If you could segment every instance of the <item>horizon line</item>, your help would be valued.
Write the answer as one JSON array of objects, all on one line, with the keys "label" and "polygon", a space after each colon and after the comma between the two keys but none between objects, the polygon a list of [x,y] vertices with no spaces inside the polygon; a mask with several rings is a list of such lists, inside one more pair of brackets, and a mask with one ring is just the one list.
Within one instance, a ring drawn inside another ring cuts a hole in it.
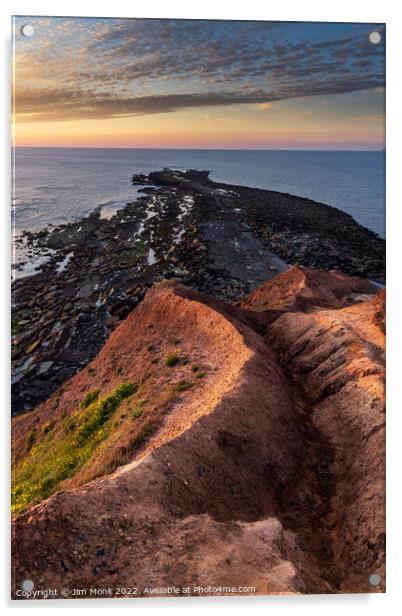
[{"label": "horizon line", "polygon": [[11,149],[21,148],[30,149],[40,149],[44,148],[53,149],[107,149],[147,150],[170,150],[174,151],[178,150],[213,151],[251,151],[255,152],[260,151],[294,151],[339,152],[377,152],[386,151],[386,147],[376,147],[366,148],[362,147],[350,148],[306,148],[293,147],[250,148],[200,147],[153,147],[131,146],[79,146],[67,145],[63,146],[47,145],[11,145]]}]

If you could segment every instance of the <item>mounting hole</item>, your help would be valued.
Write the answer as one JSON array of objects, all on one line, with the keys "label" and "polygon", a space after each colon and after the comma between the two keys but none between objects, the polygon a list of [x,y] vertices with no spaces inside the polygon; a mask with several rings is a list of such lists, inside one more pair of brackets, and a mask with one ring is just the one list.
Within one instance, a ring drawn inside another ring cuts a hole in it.
[{"label": "mounting hole", "polygon": [[370,575],[368,579],[370,585],[373,586],[377,586],[379,585],[381,581],[381,577],[379,574],[375,573],[374,573]]},{"label": "mounting hole", "polygon": [[372,44],[376,45],[380,43],[382,38],[380,33],[378,31],[374,31],[369,34],[369,40]]},{"label": "mounting hole", "polygon": [[34,588],[34,582],[31,580],[27,580],[29,579],[22,581],[22,588],[24,591],[31,592]]},{"label": "mounting hole", "polygon": [[31,37],[33,36],[35,31],[33,26],[30,24],[26,24],[21,27],[21,32],[23,36],[27,37]]}]

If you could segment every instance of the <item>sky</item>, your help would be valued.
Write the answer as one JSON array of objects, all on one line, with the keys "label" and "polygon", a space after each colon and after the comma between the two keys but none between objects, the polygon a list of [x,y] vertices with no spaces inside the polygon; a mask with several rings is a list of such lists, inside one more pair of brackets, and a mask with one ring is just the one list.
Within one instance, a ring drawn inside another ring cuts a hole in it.
[{"label": "sky", "polygon": [[[34,17],[15,17],[13,23],[13,100],[14,144],[20,146],[264,149],[380,149],[384,147],[385,63],[385,26],[381,24],[357,24],[233,21]],[[21,26],[32,24],[35,31],[32,37],[23,37]],[[381,33],[381,43],[373,45],[368,36],[374,31]]]}]

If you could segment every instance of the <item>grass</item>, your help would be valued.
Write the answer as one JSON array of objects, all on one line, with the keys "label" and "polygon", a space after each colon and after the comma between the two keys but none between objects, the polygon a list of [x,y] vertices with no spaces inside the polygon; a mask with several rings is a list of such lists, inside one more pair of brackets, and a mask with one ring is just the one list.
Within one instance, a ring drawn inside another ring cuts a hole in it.
[{"label": "grass", "polygon": [[111,419],[122,401],[136,392],[137,386],[130,382],[123,382],[105,397],[101,399],[97,398],[84,408],[80,404],[81,410],[74,416],[68,417],[50,430],[38,436],[36,430],[32,430],[28,438],[27,445],[29,453],[13,472],[12,509],[13,513],[20,513],[31,504],[39,502],[52,494],[59,488],[62,481],[72,476],[89,460],[100,443],[109,435]]},{"label": "grass", "polygon": [[37,435],[37,430],[34,426],[32,429],[28,438],[27,445],[27,450],[30,451],[34,445],[36,441]]},{"label": "grass", "polygon": [[86,408],[91,404],[98,399],[100,391],[99,388],[88,393],[85,397],[81,404],[81,408]]},{"label": "grass", "polygon": [[136,405],[131,415],[132,419],[135,419],[140,418],[144,411],[143,407],[146,401],[144,400],[139,400]]},{"label": "grass", "polygon": [[173,367],[179,363],[180,359],[178,355],[174,353],[173,353],[169,355],[168,356],[165,361],[166,366],[171,367]]},{"label": "grass", "polygon": [[185,380],[181,380],[176,383],[175,383],[173,387],[173,391],[178,392],[182,392],[187,390],[192,387],[193,387],[194,383]]},{"label": "grass", "polygon": [[191,370],[194,374],[195,372],[195,378],[197,379],[201,379],[205,377],[207,373],[205,367],[204,365],[204,367],[197,364],[193,364],[191,367]]},{"label": "grass", "polygon": [[108,396],[99,402],[95,402],[89,407],[90,413],[82,420],[75,433],[76,441],[79,447],[85,445],[86,441],[101,430],[103,426],[108,420],[118,407],[121,401],[125,398],[133,394],[136,389],[132,383],[127,382],[120,385]]}]

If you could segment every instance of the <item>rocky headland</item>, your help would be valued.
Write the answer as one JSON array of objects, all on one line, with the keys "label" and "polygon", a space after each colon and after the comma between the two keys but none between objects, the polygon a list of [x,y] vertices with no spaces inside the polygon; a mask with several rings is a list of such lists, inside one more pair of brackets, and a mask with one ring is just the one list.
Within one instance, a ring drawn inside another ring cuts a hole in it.
[{"label": "rocky headland", "polygon": [[328,206],[281,193],[211,182],[207,172],[165,170],[132,179],[143,187],[141,198],[106,219],[99,209],[78,222],[23,237],[33,252],[47,254],[47,260],[36,274],[13,282],[13,387],[12,456],[13,470],[12,595],[15,599],[23,581],[33,579],[37,588],[70,589],[111,588],[111,596],[165,596],[173,586],[182,594],[233,594],[228,588],[242,588],[239,594],[268,594],[385,592],[385,289],[385,242],[346,214]]},{"label": "rocky headland", "polygon": [[213,182],[208,178],[208,172],[164,170],[134,177],[132,183],[143,186],[142,196],[109,219],[103,217],[99,208],[81,221],[34,233],[26,232],[19,241],[30,249],[32,254],[42,255],[45,261],[36,274],[15,280],[12,287],[12,413],[17,414],[34,408],[95,357],[117,325],[142,301],[146,292],[156,281],[174,278],[188,287],[227,302],[236,303],[262,283],[293,265],[338,271],[365,279],[385,283],[385,241],[358,224],[347,214],[329,206],[286,194]]}]

